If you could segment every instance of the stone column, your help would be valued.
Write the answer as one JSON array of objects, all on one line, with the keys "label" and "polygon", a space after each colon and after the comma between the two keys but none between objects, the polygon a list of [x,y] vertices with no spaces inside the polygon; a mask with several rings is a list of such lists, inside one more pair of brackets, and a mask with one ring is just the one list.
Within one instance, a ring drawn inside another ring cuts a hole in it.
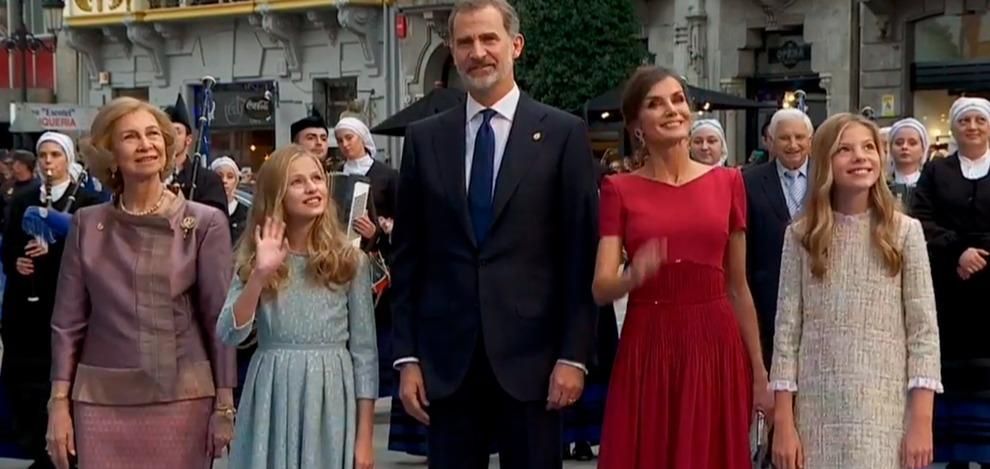
[{"label": "stone column", "polygon": [[830,73],[824,72],[819,74],[820,81],[819,86],[826,92],[826,103],[827,115],[831,115],[838,110],[833,110],[832,74]]},{"label": "stone column", "polygon": [[[732,165],[745,163],[747,156],[745,150],[746,137],[745,133],[746,125],[746,111],[721,111],[720,121],[722,122],[726,135],[726,142],[729,152],[729,158],[726,165]],[[736,96],[745,97],[745,80],[738,78],[720,79],[720,87],[723,92]]]}]

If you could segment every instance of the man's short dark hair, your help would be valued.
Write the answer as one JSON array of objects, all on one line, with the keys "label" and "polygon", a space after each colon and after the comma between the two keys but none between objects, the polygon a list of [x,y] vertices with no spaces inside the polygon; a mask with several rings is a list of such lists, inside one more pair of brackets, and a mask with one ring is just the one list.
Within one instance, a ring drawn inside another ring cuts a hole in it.
[{"label": "man's short dark hair", "polygon": [[31,152],[26,150],[19,150],[21,149],[12,151],[12,158],[14,162],[19,162],[23,164],[29,168],[33,172],[36,166],[36,159],[35,155]]}]

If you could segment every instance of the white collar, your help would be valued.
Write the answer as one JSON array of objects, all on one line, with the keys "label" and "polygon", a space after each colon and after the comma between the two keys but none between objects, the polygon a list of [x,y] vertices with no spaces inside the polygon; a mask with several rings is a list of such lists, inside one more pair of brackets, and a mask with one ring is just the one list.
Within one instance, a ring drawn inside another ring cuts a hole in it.
[{"label": "white collar", "polygon": [[990,170],[990,148],[983,155],[976,159],[970,159],[959,153],[958,158],[960,162],[960,167],[963,177],[970,180],[980,179],[986,176]]},{"label": "white collar", "polygon": [[469,122],[477,115],[484,110],[489,108],[495,110],[497,114],[509,121],[512,122],[521,96],[518,86],[514,84],[512,89],[509,92],[493,105],[489,107],[484,106],[477,101],[468,93],[466,105],[466,121]]},{"label": "white collar", "polygon": [[[57,201],[61,199],[67,190],[71,181],[71,177],[63,182],[52,186],[52,202]],[[44,182],[40,187],[40,199],[43,203],[45,200],[46,192]]]},{"label": "white collar", "polygon": [[348,175],[360,175],[364,177],[374,164],[374,159],[369,155],[365,154],[363,157],[353,160],[346,160],[343,166],[342,172]]},{"label": "white collar", "polygon": [[965,156],[959,151],[959,158],[962,163],[969,166],[977,166],[984,163],[989,159],[990,155],[990,149],[978,158],[972,159]]},{"label": "white collar", "polygon": [[[801,165],[797,170],[798,174],[807,178],[808,176],[809,158],[806,157]],[[781,162],[778,158],[775,162],[778,170],[778,174],[782,177],[793,170],[786,168]]]},{"label": "white collar", "polygon": [[902,173],[895,168],[894,171],[894,183],[912,185],[916,184],[920,177],[921,171],[917,170],[909,174]]},{"label": "white collar", "polygon": [[236,210],[238,206],[238,202],[236,198],[228,202],[228,215],[233,215]]}]

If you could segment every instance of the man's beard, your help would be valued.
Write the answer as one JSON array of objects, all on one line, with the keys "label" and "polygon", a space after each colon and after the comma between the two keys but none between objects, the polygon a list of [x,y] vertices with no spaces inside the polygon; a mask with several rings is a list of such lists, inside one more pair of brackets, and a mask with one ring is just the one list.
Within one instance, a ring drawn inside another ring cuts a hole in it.
[{"label": "man's beard", "polygon": [[457,69],[457,71],[462,81],[469,89],[484,92],[491,90],[501,79],[505,75],[500,64],[495,64],[495,68],[493,72],[480,77],[475,77],[469,74],[468,72]]}]

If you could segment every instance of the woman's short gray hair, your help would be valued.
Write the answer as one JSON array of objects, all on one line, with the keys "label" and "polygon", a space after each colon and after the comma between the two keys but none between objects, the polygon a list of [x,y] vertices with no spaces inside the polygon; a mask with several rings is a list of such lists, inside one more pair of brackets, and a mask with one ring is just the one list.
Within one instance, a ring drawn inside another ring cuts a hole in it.
[{"label": "woman's short gray hair", "polygon": [[772,117],[767,131],[770,137],[775,139],[777,128],[784,121],[798,120],[804,123],[809,133],[809,137],[814,131],[814,127],[808,115],[802,111],[794,108],[785,108],[775,112]]}]

